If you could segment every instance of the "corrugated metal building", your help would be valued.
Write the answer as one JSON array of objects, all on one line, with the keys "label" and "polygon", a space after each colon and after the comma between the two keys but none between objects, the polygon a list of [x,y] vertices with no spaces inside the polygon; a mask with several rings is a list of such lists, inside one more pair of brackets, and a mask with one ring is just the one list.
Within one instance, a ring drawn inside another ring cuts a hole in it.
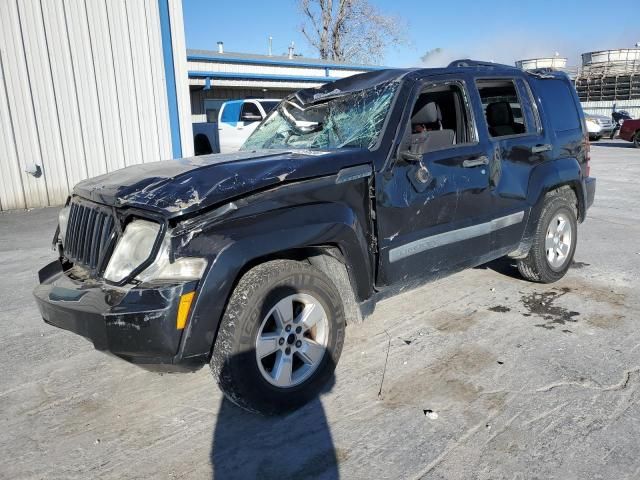
[{"label": "corrugated metal building", "polygon": [[640,117],[640,48],[630,48],[582,53],[582,66],[578,69],[575,79],[576,88],[584,109],[587,113],[600,114],[610,116],[614,108],[627,111],[635,118]]},{"label": "corrugated metal building", "polygon": [[360,73],[385,68],[377,66],[340,63],[296,56],[290,50],[290,55],[280,56],[225,52],[220,41],[218,51],[200,50],[187,50],[188,73],[191,96],[192,121],[196,123],[217,121],[217,112],[224,101],[231,99],[254,98],[271,98],[280,99],[299,89],[318,86],[330,81]]},{"label": "corrugated metal building", "polygon": [[189,95],[181,0],[1,0],[0,9],[0,210],[58,205],[63,203],[74,184],[81,180],[133,164],[192,155],[193,150]]},{"label": "corrugated metal building", "polygon": [[516,66],[525,70],[540,68],[552,68],[565,71],[573,80],[584,111],[591,114],[610,116],[614,110],[626,110],[633,118],[640,118],[640,48],[621,49],[589,52],[582,54],[582,65],[578,67],[566,67],[566,58],[554,57],[541,58],[516,61]]}]

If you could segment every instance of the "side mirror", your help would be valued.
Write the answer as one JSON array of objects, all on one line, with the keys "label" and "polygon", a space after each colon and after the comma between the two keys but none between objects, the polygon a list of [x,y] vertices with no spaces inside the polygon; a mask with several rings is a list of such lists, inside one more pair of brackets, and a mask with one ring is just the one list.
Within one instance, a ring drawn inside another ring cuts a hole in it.
[{"label": "side mirror", "polygon": [[421,162],[422,158],[422,155],[418,153],[411,152],[410,150],[404,150],[399,152],[399,157],[408,162]]}]

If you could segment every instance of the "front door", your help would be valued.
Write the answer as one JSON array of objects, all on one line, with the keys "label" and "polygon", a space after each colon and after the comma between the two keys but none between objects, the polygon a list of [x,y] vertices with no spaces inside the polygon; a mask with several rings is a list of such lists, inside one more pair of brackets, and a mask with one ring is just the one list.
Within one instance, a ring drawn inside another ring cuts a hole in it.
[{"label": "front door", "polygon": [[233,152],[238,150],[244,141],[244,125],[240,118],[240,114],[243,103],[242,99],[225,102],[220,112],[218,125],[220,152],[225,153]]},{"label": "front door", "polygon": [[379,251],[379,265],[377,283],[379,287],[415,279],[435,278],[462,268],[487,255],[489,251],[493,216],[489,185],[490,163],[486,145],[478,142],[476,122],[472,110],[466,77],[445,76],[426,80],[417,86],[404,118],[405,127],[394,159],[376,178],[377,220]]}]

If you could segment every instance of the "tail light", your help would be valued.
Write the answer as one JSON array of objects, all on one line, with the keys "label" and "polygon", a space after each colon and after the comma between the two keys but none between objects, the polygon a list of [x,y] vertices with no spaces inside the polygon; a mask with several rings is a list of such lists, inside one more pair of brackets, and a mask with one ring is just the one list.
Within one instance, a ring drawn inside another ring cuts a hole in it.
[{"label": "tail light", "polygon": [[584,139],[585,163],[584,173],[585,177],[589,177],[590,175],[591,148],[588,134],[587,133],[584,137]]}]

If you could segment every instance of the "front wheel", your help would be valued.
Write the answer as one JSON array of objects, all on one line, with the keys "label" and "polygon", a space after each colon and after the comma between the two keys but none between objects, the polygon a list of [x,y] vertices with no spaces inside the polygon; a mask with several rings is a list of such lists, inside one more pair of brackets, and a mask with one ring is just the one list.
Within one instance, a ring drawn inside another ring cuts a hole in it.
[{"label": "front wheel", "polygon": [[536,229],[532,246],[527,257],[518,261],[518,269],[522,276],[527,280],[543,283],[550,283],[560,280],[566,273],[572,263],[577,241],[577,202],[574,192],[569,189],[562,189],[546,194]]},{"label": "front wheel", "polygon": [[640,131],[637,131],[633,139],[634,146],[637,148],[640,148]]},{"label": "front wheel", "polygon": [[210,365],[214,376],[227,398],[242,408],[266,414],[276,414],[295,409],[317,396],[332,375],[343,346],[345,329],[345,317],[340,295],[333,283],[325,274],[308,263],[288,260],[274,260],[254,267],[241,278],[230,299],[220,327]]}]

